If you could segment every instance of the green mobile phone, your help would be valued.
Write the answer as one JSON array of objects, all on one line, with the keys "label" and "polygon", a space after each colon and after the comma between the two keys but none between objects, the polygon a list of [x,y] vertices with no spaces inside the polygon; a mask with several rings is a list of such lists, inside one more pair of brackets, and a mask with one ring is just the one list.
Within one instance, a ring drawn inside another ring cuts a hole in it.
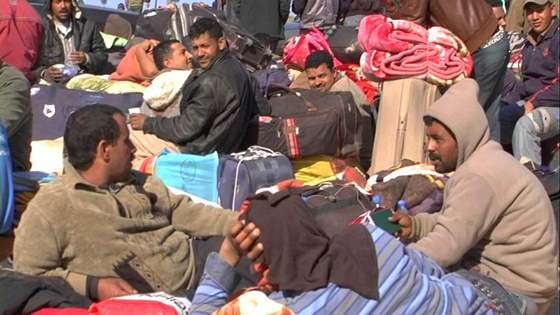
[{"label": "green mobile phone", "polygon": [[401,231],[401,227],[398,223],[389,221],[388,218],[392,216],[393,214],[392,210],[390,209],[384,209],[386,210],[381,210],[373,213],[371,214],[371,218],[375,225],[384,230],[388,233],[392,235],[397,232]]}]

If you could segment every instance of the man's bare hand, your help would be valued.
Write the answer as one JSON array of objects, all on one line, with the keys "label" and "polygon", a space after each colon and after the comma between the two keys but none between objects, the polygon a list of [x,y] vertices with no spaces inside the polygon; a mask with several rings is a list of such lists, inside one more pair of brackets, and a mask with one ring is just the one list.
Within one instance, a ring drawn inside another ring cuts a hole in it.
[{"label": "man's bare hand", "polygon": [[99,300],[104,300],[110,298],[128,295],[134,294],[138,293],[129,283],[122,279],[118,278],[103,278],[99,280],[98,287],[98,294]]},{"label": "man's bare hand", "polygon": [[85,65],[87,61],[87,58],[85,53],[80,51],[75,51],[77,52],[70,52],[68,55],[68,60],[73,62],[77,64]]},{"label": "man's bare hand", "polygon": [[408,237],[410,236],[412,231],[411,228],[411,220],[410,216],[400,213],[396,212],[392,216],[388,218],[389,221],[398,223],[401,227],[401,231],[395,233],[395,236],[400,237]]},{"label": "man's bare hand", "polygon": [[255,260],[261,255],[264,249],[263,244],[256,242],[260,234],[260,230],[256,227],[254,223],[245,224],[245,223],[239,220],[232,228],[229,234],[223,242],[219,254],[230,265],[235,267],[243,255],[247,255],[250,260]]},{"label": "man's bare hand", "polygon": [[133,130],[143,130],[143,126],[145,122],[145,121],[148,117],[147,115],[143,114],[130,114],[130,122],[129,122]]},{"label": "man's bare hand", "polygon": [[146,39],[139,44],[142,50],[143,50],[147,53],[148,53],[154,49],[159,43],[160,42],[154,39]]},{"label": "man's bare hand", "polygon": [[524,105],[524,114],[526,115],[533,111],[535,108],[533,104],[531,103],[533,102],[527,101]]},{"label": "man's bare hand", "polygon": [[54,65],[51,65],[45,72],[45,79],[49,79],[54,81],[57,82],[62,80],[63,76],[63,74],[62,69]]}]

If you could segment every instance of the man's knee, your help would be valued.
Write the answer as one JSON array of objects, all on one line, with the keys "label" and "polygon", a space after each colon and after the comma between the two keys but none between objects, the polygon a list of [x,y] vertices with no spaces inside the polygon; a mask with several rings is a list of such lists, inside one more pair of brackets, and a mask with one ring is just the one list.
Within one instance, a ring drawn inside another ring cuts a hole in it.
[{"label": "man's knee", "polygon": [[528,115],[523,115],[518,121],[515,126],[514,133],[517,134],[521,133],[526,134],[536,134],[537,132],[537,127],[532,118]]},{"label": "man's knee", "polygon": [[549,114],[545,109],[541,108],[536,108],[536,109],[520,118],[518,124],[523,123],[522,129],[523,128],[530,132],[539,133],[546,133],[550,130],[551,126],[551,118]]}]

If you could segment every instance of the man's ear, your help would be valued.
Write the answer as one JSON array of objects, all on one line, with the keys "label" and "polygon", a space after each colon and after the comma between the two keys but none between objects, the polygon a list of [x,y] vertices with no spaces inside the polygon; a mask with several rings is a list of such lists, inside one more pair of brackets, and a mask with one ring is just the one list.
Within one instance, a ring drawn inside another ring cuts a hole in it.
[{"label": "man's ear", "polygon": [[99,158],[103,159],[103,161],[107,162],[110,160],[110,156],[111,144],[105,140],[101,140],[98,144],[96,148],[96,153],[95,158]]},{"label": "man's ear", "polygon": [[166,68],[171,68],[171,62],[169,58],[164,58],[163,61],[163,66]]},{"label": "man's ear", "polygon": [[220,51],[224,50],[227,46],[227,42],[225,38],[225,36],[224,38],[223,36],[218,39],[218,46]]},{"label": "man's ear", "polygon": [[554,3],[550,3],[551,6],[552,16],[557,16],[558,12],[557,9],[558,11],[558,9]]}]

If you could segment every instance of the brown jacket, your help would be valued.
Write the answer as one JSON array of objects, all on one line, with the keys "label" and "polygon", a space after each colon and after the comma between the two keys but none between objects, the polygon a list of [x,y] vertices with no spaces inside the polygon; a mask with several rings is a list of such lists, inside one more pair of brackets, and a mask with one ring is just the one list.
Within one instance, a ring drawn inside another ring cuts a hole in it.
[{"label": "brown jacket", "polygon": [[391,18],[409,20],[413,21],[425,27],[439,26],[448,29],[464,41],[470,52],[473,53],[479,49],[494,33],[498,26],[498,22],[493,13],[491,6],[487,4],[485,0],[401,0],[402,6],[388,13]]},{"label": "brown jacket", "polygon": [[88,184],[67,162],[65,168],[67,173],[42,189],[30,203],[17,229],[14,247],[14,269],[28,274],[63,277],[78,293],[86,295],[87,276],[106,278],[120,276],[132,284],[146,282],[156,291],[174,291],[186,288],[192,288],[195,265],[192,237],[204,237],[216,235],[226,235],[238,216],[234,212],[194,203],[186,196],[178,196],[170,193],[159,178],[134,171],[130,182],[114,184],[109,190]]}]

